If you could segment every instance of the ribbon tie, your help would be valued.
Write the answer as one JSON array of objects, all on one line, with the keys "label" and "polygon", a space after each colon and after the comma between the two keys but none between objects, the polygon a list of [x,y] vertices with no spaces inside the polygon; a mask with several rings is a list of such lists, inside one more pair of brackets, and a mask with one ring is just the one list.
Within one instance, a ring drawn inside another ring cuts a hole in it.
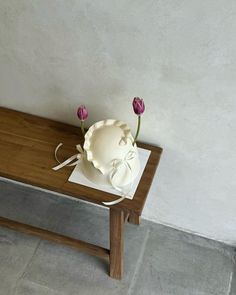
[{"label": "ribbon tie", "polygon": [[[56,148],[54,153],[56,161],[60,164],[56,166],[52,168],[52,169],[56,171],[60,169],[65,166],[75,166],[80,161],[81,157],[81,156],[84,152],[80,144],[76,145],[76,149],[80,152],[72,156],[63,162],[61,162],[58,160],[57,153],[59,149],[63,144],[61,142]],[[71,163],[74,159],[75,161],[72,163]]]},{"label": "ribbon tie", "polygon": [[130,186],[129,190],[125,192],[123,188],[116,185],[114,182],[115,177],[119,170],[124,165],[129,172],[129,176],[131,176],[132,169],[129,163],[135,156],[135,151],[129,151],[123,159],[116,159],[112,160],[112,161],[113,168],[110,174],[110,182],[113,188],[118,191],[121,192],[122,196],[122,197],[114,201],[108,202],[103,202],[103,204],[108,205],[113,205],[118,203],[125,199],[129,193],[130,189],[132,186],[132,182],[130,182]]},{"label": "ribbon tie", "polygon": [[135,152],[133,151],[129,151],[123,159],[116,159],[112,160],[113,169],[110,175],[110,179],[112,186],[114,183],[114,178],[117,173],[119,169],[120,168],[124,165],[130,172],[131,174],[132,170],[131,167],[129,163],[130,160],[134,159],[135,155]]}]

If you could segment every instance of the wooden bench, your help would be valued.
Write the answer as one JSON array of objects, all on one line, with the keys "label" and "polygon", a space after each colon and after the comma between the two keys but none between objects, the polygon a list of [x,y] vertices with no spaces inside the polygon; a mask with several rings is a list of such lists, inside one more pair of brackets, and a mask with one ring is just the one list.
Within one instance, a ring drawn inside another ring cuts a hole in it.
[{"label": "wooden bench", "polygon": [[[117,196],[98,190],[67,181],[69,176],[72,171],[73,167],[66,167],[56,172],[51,169],[56,163],[54,157],[54,152],[55,148],[59,142],[64,142],[63,148],[59,151],[59,155],[62,160],[67,158],[75,153],[75,148],[76,144],[83,143],[83,137],[79,128],[77,127],[47,119],[0,107],[0,176],[66,195],[93,203],[105,206],[101,202],[116,200]],[[117,279],[121,279],[123,270],[123,231],[124,225],[127,220],[131,223],[140,224],[140,217],[162,152],[161,148],[148,145],[140,142],[138,146],[151,150],[149,159],[133,200],[126,199],[119,203],[110,207],[110,249],[106,249],[86,242],[74,239],[42,229],[38,228],[2,217],[0,219],[0,225],[16,230],[70,246],[100,257],[109,260],[110,266],[110,276]]]}]

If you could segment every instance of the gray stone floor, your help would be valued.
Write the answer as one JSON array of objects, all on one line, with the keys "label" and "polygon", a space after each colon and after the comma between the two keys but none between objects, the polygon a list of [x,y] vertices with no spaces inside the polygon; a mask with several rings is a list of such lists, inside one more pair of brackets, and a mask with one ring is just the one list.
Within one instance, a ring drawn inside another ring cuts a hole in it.
[{"label": "gray stone floor", "polygon": [[[125,294],[150,295],[193,295],[236,295],[236,272],[234,260],[235,252],[233,248],[222,244],[175,230],[158,224],[143,221],[140,226],[127,224],[125,230],[125,267],[124,278],[120,281],[112,279],[108,276],[108,264],[102,260],[63,246],[0,227],[0,295],[88,295],[93,294],[100,295]],[[25,222],[74,237],[103,246],[109,247],[108,226],[108,210],[83,203],[70,200],[30,188],[0,180],[0,216],[11,218],[21,222]]]}]

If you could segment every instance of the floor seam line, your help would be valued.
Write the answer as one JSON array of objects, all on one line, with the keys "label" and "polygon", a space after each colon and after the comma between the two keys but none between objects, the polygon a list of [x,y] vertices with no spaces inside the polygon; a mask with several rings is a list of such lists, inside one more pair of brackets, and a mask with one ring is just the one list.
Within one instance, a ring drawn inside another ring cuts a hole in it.
[{"label": "floor seam line", "polygon": [[24,268],[23,272],[20,275],[17,279],[15,283],[15,285],[13,289],[13,295],[15,295],[16,290],[18,282],[21,280],[26,272],[26,271],[32,260],[34,256],[40,245],[41,241],[41,240],[40,238],[35,248],[31,257],[28,262]]},{"label": "floor seam line", "polygon": [[135,285],[136,285],[137,277],[138,274],[143,260],[144,254],[146,248],[147,242],[149,238],[150,233],[150,229],[148,229],[143,242],[137,262],[134,272],[133,279],[132,277],[131,283],[128,290],[127,295],[132,295]]},{"label": "floor seam line", "polygon": [[31,283],[33,285],[35,285],[48,290],[51,291],[52,291],[59,294],[59,295],[63,295],[66,293],[56,290],[58,289],[54,289],[42,284],[38,283],[34,281],[30,280],[27,279],[27,281]]}]

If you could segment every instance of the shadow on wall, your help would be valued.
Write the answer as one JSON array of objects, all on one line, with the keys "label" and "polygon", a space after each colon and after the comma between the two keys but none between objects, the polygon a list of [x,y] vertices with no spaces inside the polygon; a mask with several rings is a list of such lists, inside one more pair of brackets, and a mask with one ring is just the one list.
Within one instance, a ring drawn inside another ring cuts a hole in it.
[{"label": "shadow on wall", "polygon": [[[82,86],[79,80],[76,87],[69,87],[68,83],[62,84],[55,84],[48,87],[45,94],[45,98],[42,99],[40,111],[36,109],[36,113],[45,114],[45,116],[63,122],[75,125],[78,125],[78,120],[76,114],[77,109],[80,104],[85,104],[89,111],[89,117],[86,122],[86,126],[90,126],[95,122],[103,119],[117,116],[117,106],[120,106],[119,100],[124,94],[124,81],[118,79],[114,80],[105,79],[102,75],[94,78],[96,81],[88,85],[88,80]],[[74,92],[76,88],[78,92]],[[104,106],[104,101],[106,102]]]}]

